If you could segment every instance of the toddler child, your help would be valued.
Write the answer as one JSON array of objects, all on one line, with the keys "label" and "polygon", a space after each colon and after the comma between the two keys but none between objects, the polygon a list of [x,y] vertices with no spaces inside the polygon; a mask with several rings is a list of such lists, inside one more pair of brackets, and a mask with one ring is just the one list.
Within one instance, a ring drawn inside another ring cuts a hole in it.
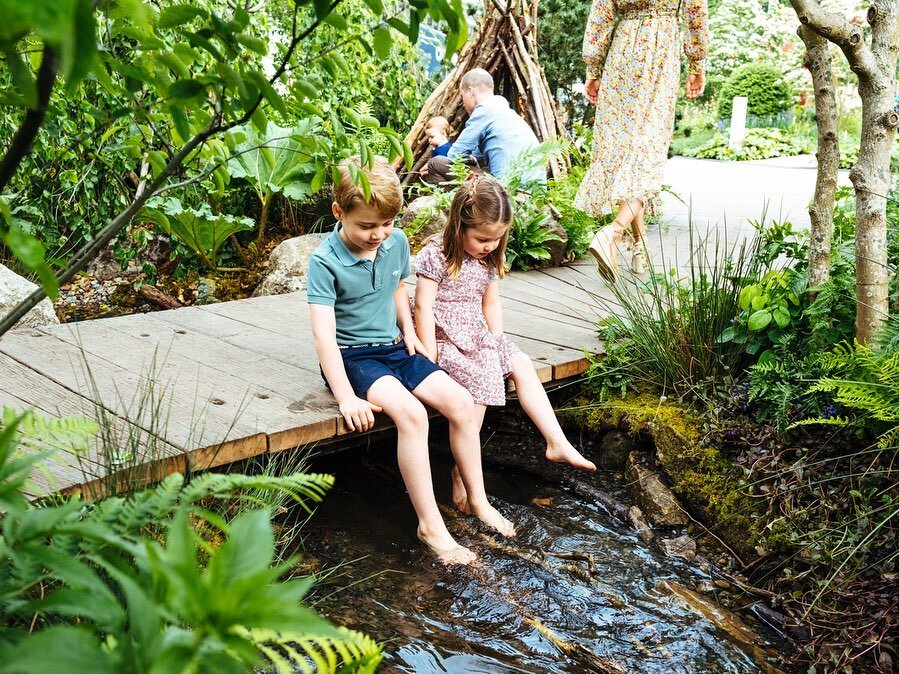
[{"label": "toddler child", "polygon": [[432,156],[447,156],[452,144],[447,138],[452,134],[452,129],[447,119],[442,116],[437,116],[430,119],[427,123],[424,130],[432,150]]},{"label": "toddler child", "polygon": [[[597,469],[566,438],[529,358],[504,336],[498,283],[505,273],[504,255],[512,219],[512,209],[508,194],[496,180],[487,175],[471,174],[454,196],[445,230],[440,239],[434,238],[421,250],[416,259],[417,284],[414,307],[416,329],[425,349],[449,375],[471,393],[476,407],[478,428],[483,421],[486,405],[505,405],[505,377],[512,377],[523,409],[535,424],[547,442],[546,459],[591,471]],[[467,513],[469,505],[465,486],[453,468],[453,501],[460,509]]]},{"label": "toddler child", "polygon": [[[448,531],[437,506],[433,490],[428,451],[428,417],[423,402],[449,419],[451,448],[474,515],[503,534],[514,535],[514,526],[486,501],[481,465],[479,430],[472,396],[422,354],[426,351],[416,335],[403,279],[409,275],[409,245],[403,232],[392,225],[403,201],[398,177],[384,158],[376,158],[371,167],[361,165],[358,156],[341,162],[331,210],[338,221],[334,229],[310,257],[307,296],[316,351],[325,381],[338,402],[340,413],[351,430],[367,430],[374,425],[373,412],[384,411],[397,426],[397,452],[399,468],[418,518],[417,536],[446,563],[470,563],[475,553],[457,543]],[[370,189],[367,200],[350,176],[349,162],[368,178]]]}]

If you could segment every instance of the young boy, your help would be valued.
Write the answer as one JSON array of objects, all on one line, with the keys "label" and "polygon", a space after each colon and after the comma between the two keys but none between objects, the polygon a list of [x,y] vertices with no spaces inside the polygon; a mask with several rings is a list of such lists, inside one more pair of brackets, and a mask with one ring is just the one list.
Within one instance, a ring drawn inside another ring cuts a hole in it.
[{"label": "young boy", "polygon": [[447,156],[452,145],[448,138],[452,133],[452,129],[447,119],[442,116],[437,116],[430,119],[425,126],[424,131],[428,139],[429,144],[432,148],[432,156]]},{"label": "young boy", "polygon": [[[337,400],[341,414],[351,430],[366,431],[374,425],[373,412],[384,411],[397,426],[397,453],[400,470],[419,521],[417,536],[436,553],[445,564],[467,564],[475,559],[475,554],[452,539],[439,511],[433,491],[428,450],[428,417],[423,403],[436,409],[449,420],[451,447],[467,492],[472,513],[505,535],[515,535],[514,526],[488,503],[483,482],[478,426],[472,396],[425,356],[426,350],[414,332],[408,294],[402,280],[410,274],[410,249],[404,233],[392,226],[403,202],[399,179],[385,159],[377,157],[371,167],[361,166],[358,156],[340,162],[340,180],[334,187],[332,210],[337,222],[334,230],[310,257],[307,296],[316,351],[327,384]],[[350,176],[349,161],[367,176],[371,193],[367,201]]]}]

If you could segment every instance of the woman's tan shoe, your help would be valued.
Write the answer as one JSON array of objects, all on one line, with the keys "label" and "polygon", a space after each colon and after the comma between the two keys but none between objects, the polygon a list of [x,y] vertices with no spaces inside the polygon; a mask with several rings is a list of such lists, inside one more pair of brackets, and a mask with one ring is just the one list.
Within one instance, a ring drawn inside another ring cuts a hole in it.
[{"label": "woman's tan shoe", "polygon": [[606,225],[595,234],[589,246],[589,251],[596,261],[598,275],[613,283],[618,280],[618,273],[616,231],[613,225]]},{"label": "woman's tan shoe", "polygon": [[647,269],[648,257],[649,252],[644,242],[642,240],[635,243],[633,255],[631,263],[631,270],[636,275],[641,275],[645,273]]}]

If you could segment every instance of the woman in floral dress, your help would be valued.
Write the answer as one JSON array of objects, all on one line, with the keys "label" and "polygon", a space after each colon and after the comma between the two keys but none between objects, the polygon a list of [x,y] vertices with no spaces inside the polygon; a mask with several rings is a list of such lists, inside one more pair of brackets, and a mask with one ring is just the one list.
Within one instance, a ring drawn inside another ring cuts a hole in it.
[{"label": "woman in floral dress", "polygon": [[[701,95],[705,82],[703,62],[708,50],[708,13],[706,0],[593,0],[583,43],[583,56],[587,66],[585,94],[596,110],[591,163],[573,204],[595,218],[617,211],[616,220],[596,233],[590,248],[602,275],[611,280],[617,279],[617,252],[622,236],[630,225],[634,241],[633,272],[642,274],[646,260],[643,216],[658,214],[663,171],[673,133],[676,97],[680,79],[680,51],[682,46],[689,65],[686,94],[689,99]],[[682,16],[686,29],[682,35],[679,20]]]}]

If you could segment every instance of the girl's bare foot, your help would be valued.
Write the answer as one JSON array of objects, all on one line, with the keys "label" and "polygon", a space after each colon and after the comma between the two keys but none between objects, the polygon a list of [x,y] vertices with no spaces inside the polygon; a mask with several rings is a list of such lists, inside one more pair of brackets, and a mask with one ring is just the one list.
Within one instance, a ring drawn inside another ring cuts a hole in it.
[{"label": "girl's bare foot", "polygon": [[427,532],[420,524],[417,533],[418,537],[440,560],[445,565],[466,565],[476,560],[477,556],[473,551],[457,543],[446,530],[436,535]]},{"label": "girl's bare foot", "polygon": [[548,461],[555,462],[566,463],[574,467],[588,471],[595,471],[596,467],[594,463],[588,460],[569,442],[566,439],[564,442],[548,443],[545,455]]},{"label": "girl's bare foot", "polygon": [[457,509],[463,513],[468,514],[473,514],[469,505],[467,493],[457,466],[454,466],[451,472],[452,480],[452,500]]},{"label": "girl's bare foot", "polygon": [[514,525],[501,514],[497,509],[485,501],[485,503],[477,506],[470,504],[471,509],[473,514],[479,518],[483,523],[499,532],[502,535],[508,537],[514,537],[517,533]]}]

